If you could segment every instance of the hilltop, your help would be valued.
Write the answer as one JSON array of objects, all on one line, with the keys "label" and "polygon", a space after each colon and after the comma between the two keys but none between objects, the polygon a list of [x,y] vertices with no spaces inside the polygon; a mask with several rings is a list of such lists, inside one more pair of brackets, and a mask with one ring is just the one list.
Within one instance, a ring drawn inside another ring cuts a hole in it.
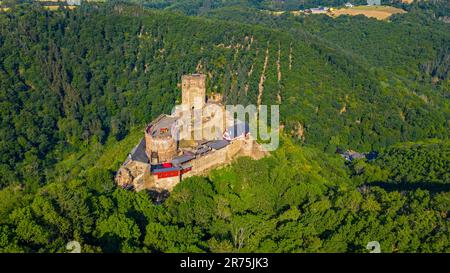
[{"label": "hilltop", "polygon": [[[420,9],[392,16],[389,22],[358,16],[273,16],[250,7],[218,7],[196,16],[188,16],[169,10],[155,10],[122,3],[98,4],[90,3],[73,10],[48,11],[37,5],[20,5],[0,14],[0,70],[0,252],[64,252],[68,238],[80,241],[84,252],[364,252],[368,241],[379,240],[384,252],[448,252],[449,170],[449,85],[448,64],[449,26]],[[116,187],[114,176],[129,153],[141,139],[147,123],[166,113],[182,101],[181,75],[195,73],[206,74],[207,95],[220,94],[225,104],[280,104],[283,129],[281,148],[259,161],[244,156],[207,175],[190,177],[177,185],[164,204],[156,205],[147,191],[133,192]],[[376,151],[379,156],[374,160],[358,159],[347,161],[336,153],[337,148],[365,153]]]}]

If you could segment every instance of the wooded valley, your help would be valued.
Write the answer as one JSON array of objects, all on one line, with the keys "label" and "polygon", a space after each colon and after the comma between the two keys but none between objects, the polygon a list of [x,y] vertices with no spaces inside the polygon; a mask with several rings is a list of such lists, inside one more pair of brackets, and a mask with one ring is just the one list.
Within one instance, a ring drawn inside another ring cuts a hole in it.
[{"label": "wooded valley", "polygon": [[[262,10],[270,8],[262,1],[246,6],[214,6],[201,12],[187,0],[169,8],[168,0],[134,4],[120,2],[86,3],[73,10],[46,10],[36,3],[18,5],[0,15],[0,252],[64,252],[67,242],[74,239],[81,243],[83,252],[366,252],[366,242],[379,240],[383,252],[449,252],[450,164],[450,105],[449,100],[450,26],[430,14],[436,11],[418,6],[408,6],[408,13],[395,15],[388,22],[359,16],[275,16]],[[164,204],[156,205],[147,192],[134,193],[115,187],[114,173],[140,138],[146,123],[163,113],[168,113],[181,99],[180,79],[183,74],[196,72],[207,74],[207,91],[221,93],[228,104],[256,104],[260,96],[262,104],[280,105],[280,121],[284,125],[281,148],[259,161],[243,158],[204,177],[189,178],[178,185]],[[339,149],[378,153],[376,159],[347,162],[335,151]],[[328,1],[303,1],[312,5]]]}]

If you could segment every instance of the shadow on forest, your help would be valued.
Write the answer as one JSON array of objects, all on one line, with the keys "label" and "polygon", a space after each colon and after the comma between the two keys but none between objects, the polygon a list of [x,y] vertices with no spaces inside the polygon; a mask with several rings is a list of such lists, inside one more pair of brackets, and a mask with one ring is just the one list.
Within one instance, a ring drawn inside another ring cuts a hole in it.
[{"label": "shadow on forest", "polygon": [[428,182],[406,183],[384,182],[374,182],[369,184],[364,184],[367,186],[377,186],[387,191],[407,191],[420,189],[429,191],[431,193],[437,193],[450,191],[450,184],[439,183],[433,182]]},{"label": "shadow on forest", "polygon": [[122,239],[117,235],[109,232],[105,234],[100,238],[100,241],[104,247],[102,250],[106,253],[115,253],[120,252],[120,250]]},{"label": "shadow on forest", "polygon": [[170,192],[166,190],[158,191],[160,190],[148,190],[147,192],[149,195],[154,204],[157,205],[161,204],[170,196]]}]

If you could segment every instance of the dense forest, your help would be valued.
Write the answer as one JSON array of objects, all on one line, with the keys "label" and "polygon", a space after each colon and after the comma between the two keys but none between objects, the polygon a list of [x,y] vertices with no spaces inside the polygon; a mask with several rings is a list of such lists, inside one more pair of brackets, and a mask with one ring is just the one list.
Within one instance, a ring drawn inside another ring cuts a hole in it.
[{"label": "dense forest", "polygon": [[[325,16],[273,16],[254,7],[226,6],[180,15],[161,2],[159,6],[133,5],[121,3],[85,4],[74,10],[49,11],[36,4],[20,4],[0,16],[0,252],[64,252],[66,243],[73,239],[80,241],[84,252],[364,252],[368,241],[379,240],[383,252],[450,252],[448,211],[450,207],[449,78],[449,25],[419,9],[382,21],[358,16],[333,19]],[[136,193],[116,188],[113,180],[114,172],[140,138],[145,124],[162,113],[168,113],[181,97],[179,85],[181,75],[195,72],[206,73],[209,92],[221,92],[227,103],[256,104],[260,95],[262,104],[279,104],[284,128],[282,146],[268,158],[256,161],[244,158],[205,177],[195,177],[182,182],[162,205],[155,205],[147,192]],[[347,162],[334,152],[337,148],[379,153],[376,159]]]},{"label": "dense forest", "polygon": [[[119,147],[115,145],[100,151],[98,157],[90,155],[73,162],[65,162],[60,168],[71,171],[75,165],[89,168],[65,182],[53,182],[32,193],[28,193],[15,187],[4,188],[0,193],[0,246],[3,252],[64,252],[66,243],[73,239],[81,243],[83,252],[366,252],[367,243],[374,240],[379,241],[383,252],[450,252],[448,214],[450,204],[450,191],[448,177],[448,165],[434,164],[427,166],[438,171],[432,180],[444,183],[445,187],[433,189],[422,186],[406,189],[384,188],[376,183],[383,181],[388,184],[399,175],[391,171],[409,155],[400,153],[382,169],[377,163],[357,162],[350,172],[339,157],[331,156],[312,148],[300,147],[286,139],[281,147],[270,157],[258,161],[242,158],[227,168],[214,171],[207,177],[191,178],[182,182],[162,205],[153,205],[148,194],[144,192],[136,193],[120,189],[114,185],[112,177],[116,165],[114,158]],[[427,148],[430,154],[439,154],[440,145],[447,147],[447,164],[449,143],[438,143]],[[424,154],[419,161],[409,161],[407,168],[421,168],[420,160],[428,160]],[[422,177],[411,174],[411,183]],[[365,164],[363,173],[357,165]],[[388,151],[383,157],[392,156],[392,151]]]},{"label": "dense forest", "polygon": [[[228,7],[249,8],[261,10],[269,10],[273,11],[286,10],[296,10],[321,6],[338,6],[343,5],[349,1],[343,0],[283,0],[279,1],[267,0],[180,0],[130,0],[126,2],[138,3],[151,8],[181,12],[190,15],[201,15],[215,9],[227,8]],[[356,0],[352,3],[359,4],[365,4],[366,0]]]},{"label": "dense forest", "polygon": [[[355,0],[351,1],[345,0],[125,0],[125,2],[137,3],[144,6],[156,9],[162,9],[179,12],[189,15],[203,15],[211,11],[226,8],[235,7],[239,9],[248,8],[255,10],[278,11],[286,11],[303,10],[308,8],[325,7],[343,7],[345,3],[349,2],[355,5],[366,5],[368,0]],[[434,15],[436,17],[440,17],[449,16],[450,8],[450,4],[445,0],[416,0],[409,3],[404,3],[400,0],[381,0],[381,5],[390,5],[402,8],[409,11],[418,9]]]}]

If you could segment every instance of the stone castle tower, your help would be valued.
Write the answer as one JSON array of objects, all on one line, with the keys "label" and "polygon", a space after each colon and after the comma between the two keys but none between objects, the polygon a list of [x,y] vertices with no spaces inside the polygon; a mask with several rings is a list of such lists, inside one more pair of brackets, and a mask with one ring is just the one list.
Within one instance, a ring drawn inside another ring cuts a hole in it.
[{"label": "stone castle tower", "polygon": [[182,104],[187,106],[190,109],[196,108],[197,109],[201,109],[205,106],[206,92],[206,76],[202,74],[193,74],[191,75],[186,75],[182,76]]}]

